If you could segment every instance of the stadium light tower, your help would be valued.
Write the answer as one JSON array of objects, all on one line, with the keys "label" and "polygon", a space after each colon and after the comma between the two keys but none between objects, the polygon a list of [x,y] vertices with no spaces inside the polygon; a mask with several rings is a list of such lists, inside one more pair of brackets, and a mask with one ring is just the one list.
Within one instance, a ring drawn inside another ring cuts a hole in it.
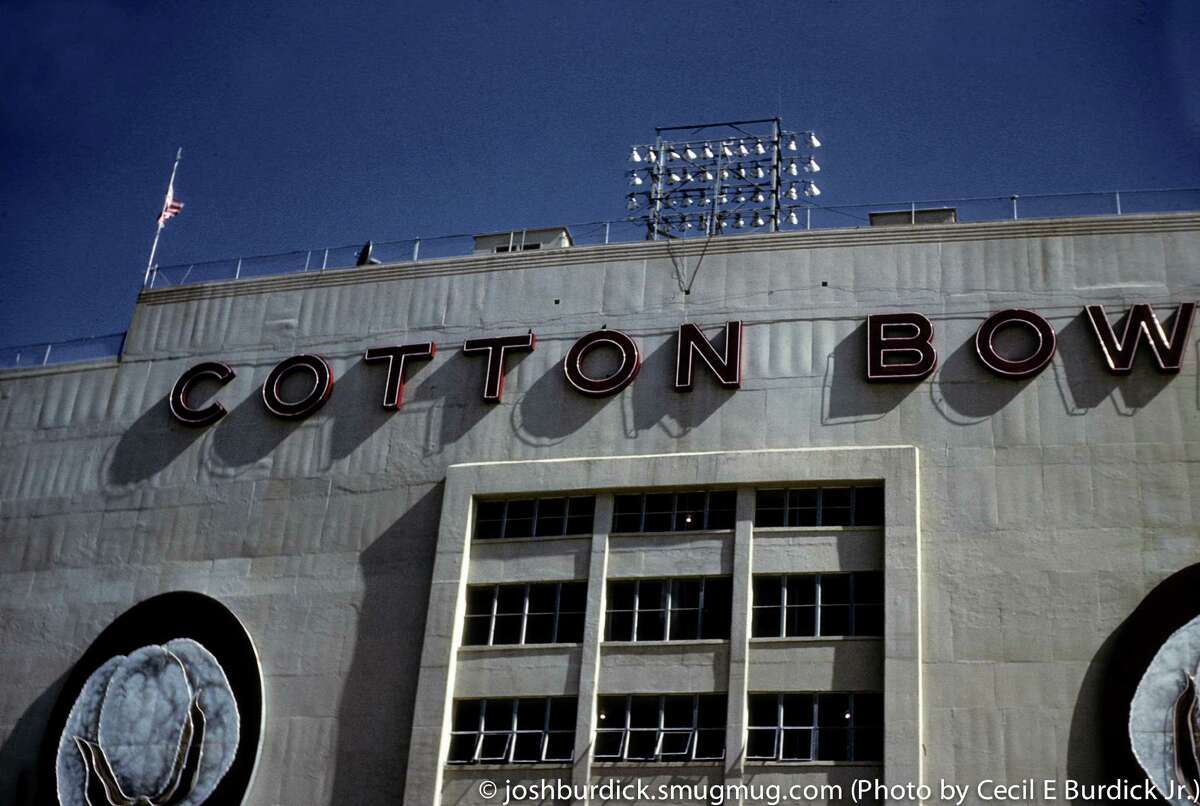
[{"label": "stadium light tower", "polygon": [[779,231],[782,225],[799,223],[796,213],[801,201],[821,194],[813,180],[801,177],[822,170],[811,152],[822,144],[813,131],[785,131],[779,118],[656,128],[655,143],[633,146],[628,160],[634,165],[628,173],[631,188],[625,199],[630,221],[645,223],[649,240],[698,234],[709,236],[749,226]]}]

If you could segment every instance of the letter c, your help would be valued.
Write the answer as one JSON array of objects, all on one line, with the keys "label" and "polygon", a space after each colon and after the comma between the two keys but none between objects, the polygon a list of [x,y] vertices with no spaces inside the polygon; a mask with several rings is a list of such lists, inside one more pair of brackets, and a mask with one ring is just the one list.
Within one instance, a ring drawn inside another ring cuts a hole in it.
[{"label": "letter c", "polygon": [[215,401],[203,408],[197,409],[189,405],[188,396],[192,386],[201,380],[213,379],[223,386],[235,376],[235,372],[226,364],[219,362],[206,362],[193,366],[182,374],[174,386],[169,397],[169,408],[173,417],[182,423],[192,426],[204,426],[214,423],[228,413],[223,405]]}]

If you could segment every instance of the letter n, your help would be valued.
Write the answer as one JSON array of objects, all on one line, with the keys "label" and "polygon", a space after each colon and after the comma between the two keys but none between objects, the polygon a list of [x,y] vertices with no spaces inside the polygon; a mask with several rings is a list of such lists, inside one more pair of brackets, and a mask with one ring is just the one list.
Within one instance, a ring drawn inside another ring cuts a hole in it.
[{"label": "letter n", "polygon": [[674,387],[676,391],[689,391],[693,388],[695,356],[699,356],[712,372],[721,386],[732,389],[740,388],[742,379],[741,356],[743,325],[742,321],[730,321],[725,324],[723,335],[724,348],[719,352],[695,324],[687,323],[680,325],[677,338],[677,354]]}]

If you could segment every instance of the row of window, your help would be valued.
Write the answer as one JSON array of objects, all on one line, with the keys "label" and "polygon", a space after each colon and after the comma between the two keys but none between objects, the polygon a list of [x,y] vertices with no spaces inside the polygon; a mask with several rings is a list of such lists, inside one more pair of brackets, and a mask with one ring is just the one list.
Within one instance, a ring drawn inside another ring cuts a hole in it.
[{"label": "row of window", "polygon": [[[878,486],[833,486],[789,489],[766,489],[757,491],[754,523],[756,527],[809,526],[879,526],[883,524],[883,488]],[[733,529],[735,521],[736,492],[732,490],[630,494],[614,496],[612,533],[671,532]],[[506,538],[551,537],[592,534],[595,506],[595,496],[576,496],[480,501],[477,507],[474,536],[478,540]]]},{"label": "row of window", "polygon": [[[756,575],[753,580],[751,637],[795,637],[881,636],[883,632],[883,575],[877,571],[838,574]],[[617,642],[729,639],[732,596],[730,577],[620,580],[609,581],[604,640]],[[586,608],[586,582],[567,582],[472,586],[468,588],[463,643],[467,645],[500,645],[574,643],[582,642]]]},{"label": "row of window", "polygon": [[[883,744],[883,697],[879,692],[824,692],[820,693],[750,693],[747,759],[763,761],[881,761]],[[678,761],[719,760],[725,756],[726,694],[692,695],[630,695],[602,696],[598,699],[594,758],[601,761]],[[573,759],[577,698],[561,697],[455,701],[449,757],[453,764],[569,762]]]}]

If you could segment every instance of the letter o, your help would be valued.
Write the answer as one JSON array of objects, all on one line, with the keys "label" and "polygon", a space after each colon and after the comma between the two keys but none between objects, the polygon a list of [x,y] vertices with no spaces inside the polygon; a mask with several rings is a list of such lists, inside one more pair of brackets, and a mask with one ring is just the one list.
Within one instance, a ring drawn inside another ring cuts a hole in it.
[{"label": "letter o", "polygon": [[[265,406],[273,414],[284,419],[296,419],[305,417],[319,409],[330,396],[334,385],[334,375],[328,364],[321,357],[313,355],[297,355],[286,359],[275,366],[262,386],[262,395]],[[302,398],[295,401],[284,401],[280,395],[280,387],[285,378],[293,372],[308,372],[313,378],[313,388]]]},{"label": "letter o", "polygon": [[203,426],[211,424],[222,418],[227,412],[223,405],[215,401],[201,409],[192,408],[188,402],[188,393],[193,385],[201,380],[211,378],[222,386],[235,376],[235,372],[226,364],[219,362],[205,362],[193,366],[182,374],[171,391],[169,398],[169,409],[173,417],[182,423],[193,426]]},{"label": "letter o", "polygon": [[[572,345],[564,361],[564,370],[568,383],[582,394],[592,397],[602,397],[614,394],[622,390],[634,380],[640,369],[640,353],[636,344],[631,337],[621,331],[599,330],[583,336]],[[588,352],[603,346],[613,347],[620,353],[621,361],[617,369],[609,376],[602,378],[594,378],[583,372],[582,363]]]},{"label": "letter o", "polygon": [[[993,314],[976,330],[975,347],[980,360],[990,371],[999,376],[1014,379],[1030,378],[1042,371],[1051,360],[1056,350],[1056,335],[1050,324],[1038,314],[1024,309],[1010,309]],[[993,342],[995,334],[1001,329],[1011,325],[1021,325],[1032,330],[1037,337],[1038,345],[1030,355],[1022,359],[1013,360],[1000,355],[995,348]]]}]

